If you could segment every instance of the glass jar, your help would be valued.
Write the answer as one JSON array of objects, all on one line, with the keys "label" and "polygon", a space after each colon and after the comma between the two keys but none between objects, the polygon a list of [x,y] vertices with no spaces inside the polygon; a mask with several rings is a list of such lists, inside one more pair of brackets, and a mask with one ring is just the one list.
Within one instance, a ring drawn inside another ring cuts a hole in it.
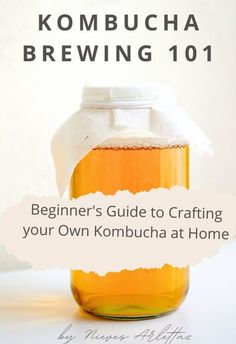
[{"label": "glass jar", "polygon": [[[168,188],[177,185],[189,188],[189,146],[185,144],[176,144],[160,145],[151,138],[147,138],[140,143],[140,139],[133,138],[132,143],[127,144],[127,140],[120,138],[108,141],[94,148],[77,164],[70,181],[70,197],[75,198],[99,191],[107,195],[113,195],[119,190],[126,190],[135,193],[161,187]],[[136,319],[161,316],[176,310],[182,303],[188,290],[189,282],[189,268],[179,268],[164,264],[163,268],[140,268],[133,271],[125,270],[118,272],[109,272],[104,277],[92,272],[87,273],[80,270],[71,270],[71,286],[74,298],[83,309],[98,316],[120,319]],[[99,253],[99,252],[94,252],[94,260]]]}]

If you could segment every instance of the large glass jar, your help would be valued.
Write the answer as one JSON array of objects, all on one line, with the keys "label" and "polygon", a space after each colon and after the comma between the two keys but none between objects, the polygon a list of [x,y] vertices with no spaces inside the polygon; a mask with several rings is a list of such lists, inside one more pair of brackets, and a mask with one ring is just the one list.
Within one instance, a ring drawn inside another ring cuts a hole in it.
[{"label": "large glass jar", "polygon": [[[177,185],[189,188],[189,146],[185,144],[159,145],[152,139],[145,139],[144,145],[133,137],[132,144],[127,144],[126,140],[119,139],[97,146],[80,161],[74,170],[70,184],[70,197],[75,198],[99,191],[107,195],[113,195],[119,190],[128,190],[133,193],[161,187],[168,188]],[[183,301],[187,292],[189,284],[189,268],[179,268],[164,264],[163,268],[155,268],[151,269],[141,268],[133,271],[125,270],[118,272],[109,272],[104,277],[92,272],[87,273],[80,270],[71,270],[71,286],[74,298],[83,309],[96,315],[104,317],[123,319],[131,319],[161,316],[177,309]],[[99,252],[91,252],[95,259]]]}]

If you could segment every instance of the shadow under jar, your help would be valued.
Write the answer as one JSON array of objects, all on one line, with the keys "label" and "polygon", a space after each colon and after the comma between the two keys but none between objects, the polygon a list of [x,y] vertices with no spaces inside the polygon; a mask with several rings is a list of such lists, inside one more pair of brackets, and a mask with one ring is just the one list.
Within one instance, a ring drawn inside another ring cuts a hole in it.
[{"label": "shadow under jar", "polygon": [[[71,178],[70,187],[70,197],[75,198],[99,191],[106,195],[113,195],[119,190],[127,190],[133,193],[148,191],[153,188],[179,186],[189,187],[189,145],[158,146],[149,142],[151,144],[126,146],[122,144],[110,146],[106,145],[98,146],[79,162]],[[178,268],[166,264],[162,268],[146,269],[141,268],[133,271],[125,270],[118,272],[109,272],[104,277],[92,272],[88,273],[78,270],[71,271],[71,286],[74,298],[83,309],[98,316],[120,319],[137,319],[162,316],[176,310],[184,300],[189,284],[189,268]]]}]

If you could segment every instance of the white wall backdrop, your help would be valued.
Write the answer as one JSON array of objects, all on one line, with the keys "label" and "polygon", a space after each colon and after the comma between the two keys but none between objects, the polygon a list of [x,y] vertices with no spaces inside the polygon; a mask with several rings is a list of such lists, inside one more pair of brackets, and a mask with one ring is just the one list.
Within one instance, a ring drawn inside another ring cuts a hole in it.
[{"label": "white wall backdrop", "polygon": [[[47,0],[0,0],[0,98],[1,119],[0,134],[0,170],[1,190],[0,209],[1,213],[8,206],[20,200],[25,194],[50,195],[57,193],[50,149],[50,141],[53,134],[60,124],[79,107],[82,85],[89,82],[104,83],[114,82],[131,83],[167,83],[176,91],[179,104],[186,108],[192,117],[202,128],[212,141],[212,146],[215,152],[214,157],[192,155],[191,164],[191,183],[193,188],[206,187],[236,193],[236,162],[234,150],[236,143],[235,85],[236,75],[235,59],[236,53],[235,28],[235,18],[236,4],[234,0],[158,0],[142,1],[121,0],[117,1],[79,0]],[[23,44],[35,44],[39,55],[42,44],[52,44],[57,50],[56,57],[60,55],[59,47],[63,44],[70,44],[75,46],[81,44],[117,44],[126,45],[131,43],[136,47],[143,44],[153,44],[153,62],[145,63],[136,60],[130,63],[104,62],[101,55],[95,63],[80,63],[75,52],[73,62],[51,62],[45,63],[37,61],[31,63],[23,62]],[[102,21],[100,25],[101,30],[97,32],[80,32],[76,27],[76,21],[82,13],[93,14],[97,13],[101,19],[105,13],[113,13],[122,17],[126,13],[131,15],[137,13],[140,19],[151,13],[158,14],[158,31],[145,31],[142,25],[136,32],[128,32],[121,28],[114,32],[104,32]],[[205,62],[202,54],[194,64],[181,59],[178,63],[171,62],[169,48],[175,44],[182,50],[186,45],[194,44],[200,48],[212,43],[213,50],[211,63]],[[66,13],[73,17],[75,26],[70,32],[57,30],[38,32],[38,16],[40,14],[52,14],[53,28],[58,15]],[[172,15],[179,14],[179,31],[162,32],[164,13]],[[4,248],[0,248],[0,271],[23,266],[12,257],[7,255]],[[182,30],[189,13],[195,14],[200,28],[199,32],[192,31],[186,32]]]}]

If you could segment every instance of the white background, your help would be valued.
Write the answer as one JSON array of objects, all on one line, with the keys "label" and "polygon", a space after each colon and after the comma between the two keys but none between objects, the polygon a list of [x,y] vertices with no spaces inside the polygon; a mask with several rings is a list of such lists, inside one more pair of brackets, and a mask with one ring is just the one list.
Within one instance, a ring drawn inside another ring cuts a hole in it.
[{"label": "white background", "polygon": [[[236,188],[236,169],[235,148],[236,144],[235,87],[236,74],[235,59],[236,50],[235,31],[235,18],[236,4],[234,0],[145,0],[114,0],[69,0],[0,0],[0,114],[1,118],[0,135],[0,164],[1,196],[0,211],[17,202],[26,194],[53,195],[57,194],[53,165],[50,150],[50,141],[53,134],[62,122],[78,109],[80,102],[81,88],[86,82],[161,83],[169,84],[176,92],[179,104],[187,109],[191,116],[212,140],[212,146],[215,152],[214,157],[192,155],[191,164],[191,184],[193,188],[207,187],[235,194]],[[187,325],[187,329],[194,334],[197,339],[193,344],[206,343],[228,342],[235,337],[233,318],[235,321],[235,273],[232,246],[230,250],[221,255],[193,268],[193,287],[190,296],[175,318],[167,318]],[[12,330],[14,328],[19,339],[36,343],[39,335],[49,336],[44,341],[54,337],[58,330],[64,328],[72,313],[67,317],[67,301],[61,309],[55,298],[58,292],[64,295],[65,290],[62,285],[44,281],[40,276],[22,275],[22,280],[17,276],[10,273],[2,273],[2,299],[7,301],[4,309],[5,329],[10,329],[4,340],[10,343],[15,343]],[[80,63],[75,57],[72,63],[45,63],[39,62],[23,63],[23,44],[35,44],[39,50],[42,44],[51,44],[58,48],[63,44],[132,44],[136,46],[147,44],[153,44],[153,61],[149,63],[142,63],[136,60],[132,63],[104,63],[101,58],[95,63]],[[141,28],[136,32],[128,33],[121,28],[115,32],[106,33],[102,30],[96,33],[82,33],[74,29],[68,32],[62,32],[56,29],[50,32],[38,32],[38,14],[52,14],[52,22],[56,22],[56,16],[64,13],[71,14],[76,24],[79,13],[99,13],[101,20],[104,13],[122,14],[127,13],[140,15],[140,19],[151,13],[158,14],[160,30],[150,33]],[[213,62],[207,64],[201,55],[196,63],[185,62],[182,58],[178,63],[171,62],[168,48],[177,43],[181,49],[192,43],[201,48],[211,43],[213,48]],[[9,270],[28,266],[18,262],[1,248],[0,253],[0,270]],[[163,13],[179,14],[179,32],[163,32]],[[189,13],[194,13],[198,21],[200,32],[184,32],[182,28]],[[33,298],[22,299],[28,277],[40,281],[36,289],[29,283],[29,291]],[[9,295],[16,305],[12,308],[5,296]],[[46,297],[38,286],[44,284]],[[65,316],[61,322],[57,322],[58,314]],[[15,285],[19,285],[19,294],[16,294]],[[27,338],[27,326],[30,326],[30,334]],[[84,326],[91,326],[90,322]]]}]

